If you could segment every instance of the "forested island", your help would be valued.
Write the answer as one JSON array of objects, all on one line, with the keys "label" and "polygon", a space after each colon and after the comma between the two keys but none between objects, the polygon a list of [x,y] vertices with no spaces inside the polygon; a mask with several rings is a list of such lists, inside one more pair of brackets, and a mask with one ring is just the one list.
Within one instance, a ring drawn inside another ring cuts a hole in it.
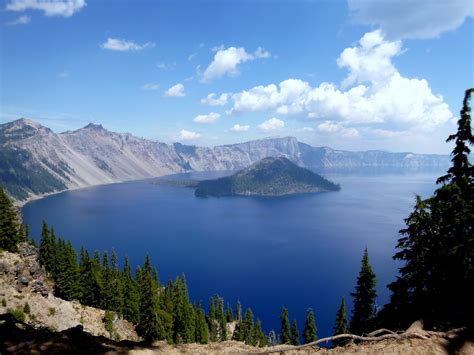
[{"label": "forested island", "polygon": [[212,180],[204,180],[199,182],[196,187],[195,195],[199,197],[213,196],[217,197],[228,196],[281,196],[295,194],[334,191],[340,190],[340,186],[307,169],[300,167],[284,157],[267,157],[238,172],[233,175]]}]

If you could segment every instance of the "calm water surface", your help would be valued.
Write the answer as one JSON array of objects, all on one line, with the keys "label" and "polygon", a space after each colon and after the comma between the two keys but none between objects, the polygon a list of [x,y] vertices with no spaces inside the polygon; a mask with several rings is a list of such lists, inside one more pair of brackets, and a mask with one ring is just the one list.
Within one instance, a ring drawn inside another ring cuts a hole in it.
[{"label": "calm water surface", "polygon": [[434,182],[439,173],[427,175],[384,175],[374,176],[352,175],[326,175],[341,186],[343,190],[336,192],[278,198],[195,198],[193,189],[155,185],[145,181],[108,185],[67,192],[29,203],[23,209],[24,218],[35,237],[39,236],[43,218],[53,225],[59,236],[71,240],[76,248],[84,246],[91,251],[115,248],[121,260],[126,253],[133,265],[143,264],[145,254],[150,254],[163,282],[182,273],[186,274],[192,300],[202,300],[205,305],[211,295],[218,293],[234,304],[239,298],[244,308],[249,306],[262,321],[266,331],[273,329],[279,332],[279,315],[282,304],[289,309],[291,319],[295,317],[302,332],[307,307],[315,309],[319,337],[331,335],[334,318],[342,296],[346,297],[349,308],[363,250],[367,245],[371,262],[378,279],[378,305],[388,302],[389,295],[386,285],[394,279],[398,265],[391,259],[403,220],[411,210],[416,193],[428,197],[435,189]]}]

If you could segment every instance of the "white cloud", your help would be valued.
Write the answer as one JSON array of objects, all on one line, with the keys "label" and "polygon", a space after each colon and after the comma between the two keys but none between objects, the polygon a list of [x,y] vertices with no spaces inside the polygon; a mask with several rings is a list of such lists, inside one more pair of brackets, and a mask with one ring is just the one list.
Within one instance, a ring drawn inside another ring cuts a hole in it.
[{"label": "white cloud", "polygon": [[314,128],[310,127],[305,127],[307,126],[303,127],[299,130],[302,132],[313,132],[314,130]]},{"label": "white cloud", "polygon": [[161,86],[157,83],[147,83],[145,84],[141,87],[143,91],[144,90],[158,90],[160,87]]},{"label": "white cloud", "polygon": [[216,52],[213,60],[202,74],[202,82],[208,82],[226,75],[231,76],[235,76],[239,74],[239,64],[261,58],[267,58],[271,56],[271,54],[260,47],[253,53],[249,53],[242,47],[237,48],[233,47],[225,48],[222,46],[218,47],[212,48]]},{"label": "white cloud", "polygon": [[188,55],[188,61],[192,61],[194,58],[195,57],[196,57],[198,53],[197,52],[193,52],[195,53],[190,53],[192,54]]},{"label": "white cloud", "polygon": [[359,23],[379,26],[390,38],[431,38],[439,36],[441,33],[454,30],[462,25],[467,18],[474,15],[474,8],[472,0],[383,0],[348,0],[348,4],[354,20]]},{"label": "white cloud", "polygon": [[365,34],[359,41],[359,46],[345,49],[337,60],[337,64],[342,68],[348,68],[349,72],[348,76],[343,82],[344,87],[357,83],[365,83],[370,82],[374,85],[379,85],[385,83],[397,72],[391,60],[395,56],[402,54],[402,45],[401,41],[385,41],[380,30],[376,30]]},{"label": "white cloud", "polygon": [[204,104],[212,106],[223,106],[227,104],[230,95],[226,93],[224,93],[219,96],[218,97],[215,93],[211,93],[205,98],[201,99],[201,103]]},{"label": "white cloud", "polygon": [[200,138],[201,137],[201,133],[185,130],[184,129],[180,131],[180,133],[179,138],[182,140],[195,140]]},{"label": "white cloud", "polygon": [[351,127],[347,128],[342,125],[338,123],[329,121],[325,121],[317,126],[318,131],[321,132],[331,134],[336,134],[346,138],[350,138],[359,136],[359,133],[357,129]]},{"label": "white cloud", "polygon": [[27,24],[31,22],[31,17],[27,15],[23,15],[21,16],[20,16],[16,19],[12,21],[5,23],[8,25],[14,26],[15,25],[22,25]]},{"label": "white cloud", "polygon": [[207,124],[214,123],[219,119],[221,115],[219,113],[211,112],[212,113],[201,115],[197,115],[193,120],[193,122],[198,123]]},{"label": "white cloud", "polygon": [[165,92],[165,96],[168,97],[183,97],[186,95],[184,85],[180,83],[177,84],[171,87]]},{"label": "white cloud", "polygon": [[261,124],[257,127],[263,131],[267,132],[277,130],[284,128],[285,124],[284,121],[276,118],[271,118],[267,120],[261,123]]},{"label": "white cloud", "polygon": [[392,58],[403,53],[402,43],[398,41],[389,41],[383,38],[381,31],[377,30],[364,35],[356,45],[343,51],[337,62],[340,67],[348,69],[348,74],[341,89],[335,83],[323,82],[318,87],[311,87],[308,82],[297,79],[287,79],[277,85],[257,86],[239,93],[230,94],[230,100],[233,105],[229,112],[234,114],[250,112],[273,112],[286,115],[296,115],[319,120],[331,120],[360,125],[381,124],[380,129],[402,131],[416,127],[428,132],[448,122],[453,116],[442,96],[434,94],[425,79],[409,78],[402,76],[392,62]]},{"label": "white cloud", "polygon": [[158,69],[165,70],[170,70],[175,68],[176,66],[176,62],[171,63],[159,62],[157,64]]},{"label": "white cloud", "polygon": [[235,124],[230,130],[234,132],[244,132],[249,130],[250,128],[250,126],[249,125],[245,125]]},{"label": "white cloud", "polygon": [[101,48],[116,51],[140,51],[148,48],[152,48],[156,45],[152,42],[147,42],[143,44],[139,44],[133,41],[126,40],[122,39],[112,38],[109,37],[106,42],[101,45]]},{"label": "white cloud", "polygon": [[75,13],[81,10],[86,4],[86,0],[12,0],[6,5],[6,10],[20,12],[28,10],[36,10],[43,11],[46,16],[51,16],[70,17]]}]

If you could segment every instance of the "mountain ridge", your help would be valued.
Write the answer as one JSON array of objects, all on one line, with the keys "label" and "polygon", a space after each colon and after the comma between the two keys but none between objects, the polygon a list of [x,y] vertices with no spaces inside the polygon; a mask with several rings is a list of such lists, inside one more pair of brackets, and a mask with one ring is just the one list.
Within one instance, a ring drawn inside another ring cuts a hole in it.
[{"label": "mountain ridge", "polygon": [[151,178],[166,175],[194,171],[238,171],[268,156],[275,157],[283,156],[298,165],[319,172],[365,169],[391,169],[404,170],[445,169],[449,163],[449,155],[426,155],[410,153],[393,153],[381,151],[352,152],[332,149],[328,147],[316,147],[300,142],[294,137],[267,138],[240,143],[208,147],[173,143],[169,144],[134,136],[129,133],[118,133],[109,131],[99,124],[89,124],[77,130],[58,133],[31,120],[22,118],[18,120],[6,123],[0,125],[0,183],[17,201],[22,202],[60,191],[110,183]]}]

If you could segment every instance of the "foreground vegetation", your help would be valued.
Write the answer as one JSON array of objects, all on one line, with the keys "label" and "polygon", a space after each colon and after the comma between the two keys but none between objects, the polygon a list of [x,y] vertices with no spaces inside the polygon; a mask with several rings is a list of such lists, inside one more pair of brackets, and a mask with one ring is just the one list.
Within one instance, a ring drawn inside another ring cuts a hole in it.
[{"label": "foreground vegetation", "polygon": [[[344,297],[336,316],[334,334],[366,334],[378,327],[402,329],[417,319],[424,319],[429,326],[472,326],[474,319],[473,289],[474,273],[474,168],[469,161],[470,147],[474,142],[471,129],[470,99],[474,89],[469,89],[466,93],[456,134],[449,137],[447,141],[455,141],[451,169],[437,181],[440,186],[429,199],[418,197],[413,211],[406,220],[406,228],[402,230],[394,258],[403,262],[399,276],[388,286],[392,292],[391,300],[381,311],[376,310],[376,276],[370,264],[368,250],[364,251],[355,291],[352,295],[354,302],[351,319],[348,323]],[[225,307],[223,298],[216,295],[211,298],[207,314],[201,304],[190,303],[185,275],[162,285],[149,257],[133,274],[126,257],[123,269],[118,268],[117,255],[113,251],[110,260],[107,252],[90,256],[87,250],[81,249],[79,260],[71,243],[56,237],[54,231],[44,222],[39,249],[41,265],[48,271],[55,282],[55,294],[67,300],[78,300],[83,304],[102,308],[122,316],[137,325],[137,332],[146,340],[165,340],[171,343],[203,343],[229,339],[227,323],[235,323],[232,339],[254,345],[262,346],[280,343],[298,345],[301,338],[296,320],[290,323],[288,309],[282,308],[280,335],[272,331],[267,337],[264,333],[259,319],[255,323],[253,312],[248,308],[242,317],[242,306],[237,302],[235,315],[229,304]],[[0,248],[15,252],[18,241],[29,241],[28,228],[23,228],[18,215],[4,191],[0,187]],[[308,310],[303,334],[304,342],[310,344],[317,340],[314,311]],[[332,345],[344,345],[348,339],[337,338]]]}]

